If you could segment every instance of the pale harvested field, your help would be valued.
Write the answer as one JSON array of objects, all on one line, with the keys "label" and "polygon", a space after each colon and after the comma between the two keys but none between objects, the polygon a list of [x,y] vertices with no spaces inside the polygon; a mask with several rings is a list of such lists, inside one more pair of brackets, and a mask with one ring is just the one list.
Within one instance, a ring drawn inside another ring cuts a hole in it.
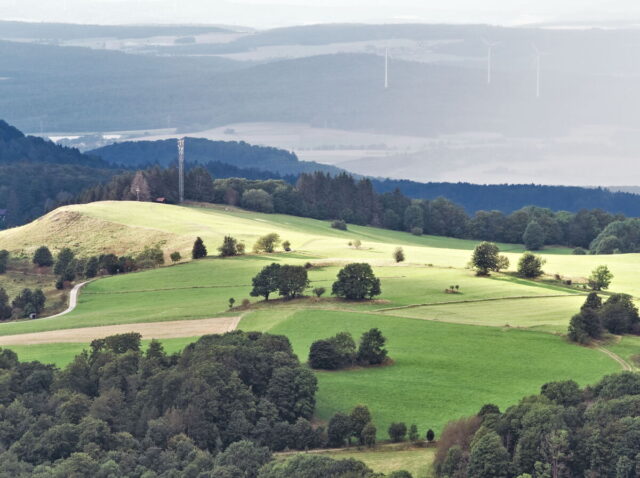
[{"label": "pale harvested field", "polygon": [[30,345],[50,343],[80,343],[89,342],[95,339],[102,338],[112,335],[133,332],[141,333],[143,339],[158,339],[201,336],[202,335],[223,333],[235,330],[241,317],[224,317],[208,319],[129,324],[81,328],[22,334],[0,337],[0,346],[23,345]]}]

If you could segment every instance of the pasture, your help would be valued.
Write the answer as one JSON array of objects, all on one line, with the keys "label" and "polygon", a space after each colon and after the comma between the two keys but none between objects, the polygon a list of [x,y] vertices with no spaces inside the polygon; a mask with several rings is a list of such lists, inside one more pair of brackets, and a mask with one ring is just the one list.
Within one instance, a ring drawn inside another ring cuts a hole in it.
[{"label": "pasture", "polygon": [[[332,230],[327,222],[279,215],[268,215],[221,207],[199,208],[140,203],[103,202],[62,208],[27,226],[0,233],[0,247],[27,255],[45,239],[44,230],[50,230],[47,243],[55,248],[67,244],[80,227],[103,225],[99,232],[74,243],[80,255],[99,252],[134,253],[150,243],[159,243],[167,254],[177,249],[187,258],[195,236],[201,236],[212,256],[226,233],[246,242],[249,250],[259,235],[275,232],[292,243],[293,252],[242,256],[224,259],[214,257],[95,281],[84,287],[75,310],[62,317],[0,324],[0,337],[106,326],[148,325],[149,330],[156,328],[167,351],[177,351],[193,340],[180,331],[180,321],[220,318],[241,318],[239,328],[288,335],[299,358],[305,362],[311,342],[345,330],[351,332],[357,340],[362,332],[376,326],[388,337],[389,354],[395,362],[389,367],[317,373],[319,384],[317,416],[326,421],[335,411],[347,411],[360,402],[371,407],[380,438],[386,438],[386,429],[391,421],[404,421],[439,432],[448,420],[476,412],[484,403],[495,403],[504,409],[524,395],[537,393],[542,383],[573,378],[582,385],[597,381],[602,375],[620,370],[620,365],[601,351],[569,344],[561,335],[584,300],[584,293],[549,281],[528,281],[504,273],[481,279],[466,267],[476,241],[425,236],[351,225],[348,231]],[[383,293],[375,301],[351,302],[330,297],[264,301],[249,296],[252,276],[272,262],[300,265],[313,264],[309,271],[310,286],[330,288],[341,266],[349,262],[369,262],[380,279]],[[573,256],[567,248],[544,250],[546,272],[576,279],[586,277],[597,264],[608,264],[615,275],[612,291],[637,292],[633,273],[640,260],[640,255],[608,256]],[[39,360],[62,366],[70,362],[75,354],[88,346],[88,341],[26,345],[15,339],[11,346],[23,360]],[[628,360],[640,347],[637,341],[626,338],[608,348]],[[500,245],[515,269],[522,247],[515,245]],[[390,256],[396,247],[403,246],[407,261],[397,265]],[[228,309],[231,296],[239,303],[250,298],[251,306]],[[177,333],[160,334],[161,322],[170,323]],[[357,239],[363,243],[358,249],[348,244]],[[452,286],[458,286],[458,293],[445,293]]]}]

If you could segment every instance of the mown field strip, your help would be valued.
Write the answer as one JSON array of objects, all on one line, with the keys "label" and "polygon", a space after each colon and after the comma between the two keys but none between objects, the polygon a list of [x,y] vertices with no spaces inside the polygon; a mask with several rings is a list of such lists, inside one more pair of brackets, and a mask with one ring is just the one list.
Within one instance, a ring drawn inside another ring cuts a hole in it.
[{"label": "mown field strip", "polygon": [[140,333],[143,339],[157,339],[187,337],[223,333],[235,330],[242,316],[195,320],[190,320],[144,323],[127,324],[69,329],[13,335],[0,337],[0,345],[4,346],[19,345],[30,345],[52,343],[86,343],[96,339],[118,334],[134,332]]},{"label": "mown field strip", "polygon": [[388,311],[392,311],[415,308],[436,306],[465,304],[495,301],[522,300],[531,299],[554,298],[565,298],[571,295],[567,294],[556,294],[554,295],[524,296],[503,297],[480,299],[474,299],[454,301],[433,302],[429,303],[413,304],[401,306],[376,309],[372,310],[372,312],[378,312],[383,313]]}]

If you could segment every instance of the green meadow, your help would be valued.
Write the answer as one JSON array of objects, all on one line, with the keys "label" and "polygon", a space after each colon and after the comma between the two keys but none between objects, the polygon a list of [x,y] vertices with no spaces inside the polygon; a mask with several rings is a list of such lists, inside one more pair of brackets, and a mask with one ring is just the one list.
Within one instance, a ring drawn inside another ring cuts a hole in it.
[{"label": "green meadow", "polygon": [[[448,420],[475,413],[485,402],[507,407],[525,395],[535,393],[547,381],[573,379],[584,385],[621,368],[619,364],[599,350],[572,345],[563,339],[570,319],[584,300],[585,293],[550,281],[528,281],[503,273],[479,279],[467,267],[475,241],[425,236],[350,225],[348,231],[332,230],[327,222],[218,207],[207,208],[170,206],[145,203],[106,202],[64,207],[27,226],[0,233],[0,247],[26,254],[42,242],[59,248],[78,227],[100,224],[104,228],[77,245],[80,252],[111,251],[130,254],[157,240],[167,254],[177,249],[187,258],[195,236],[202,236],[211,256],[227,233],[251,246],[260,235],[275,232],[292,243],[293,252],[219,259],[214,257],[136,273],[98,279],[83,288],[76,310],[62,317],[0,324],[0,336],[104,325],[167,321],[243,315],[239,328],[287,335],[300,359],[305,362],[311,342],[348,330],[357,340],[364,331],[378,326],[387,338],[392,365],[386,367],[317,373],[319,384],[317,418],[324,421],[337,411],[345,411],[362,402],[371,408],[381,439],[391,421],[403,421],[439,431]],[[329,297],[263,301],[250,296],[251,278],[263,267],[272,262],[314,266],[309,271],[311,286],[329,289],[343,263],[368,261],[381,281],[383,294],[374,301],[348,302]],[[567,248],[545,249],[545,272],[576,280],[586,277],[595,266],[607,263],[615,275],[612,291],[640,295],[634,273],[640,263],[640,255],[608,256],[573,256]],[[52,344],[12,347],[23,360],[39,360],[63,366],[89,344]],[[607,347],[627,360],[640,353],[640,341],[627,337]],[[522,248],[516,245],[501,245],[514,271]],[[196,338],[163,339],[167,351],[178,351]],[[396,265],[391,256],[397,246],[404,248],[407,261]],[[251,299],[249,308],[227,309],[231,296],[240,304],[243,299]],[[458,286],[458,294],[444,292],[452,286]],[[361,240],[359,249],[348,243]]]}]

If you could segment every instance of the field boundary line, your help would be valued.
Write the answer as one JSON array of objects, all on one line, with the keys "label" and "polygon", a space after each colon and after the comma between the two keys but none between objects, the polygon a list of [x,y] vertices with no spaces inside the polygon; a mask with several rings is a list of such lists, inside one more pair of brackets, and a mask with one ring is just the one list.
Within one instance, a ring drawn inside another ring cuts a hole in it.
[{"label": "field boundary line", "polygon": [[555,295],[525,296],[502,297],[496,298],[474,299],[455,301],[448,301],[428,303],[418,304],[409,304],[411,305],[393,307],[376,309],[372,310],[372,312],[378,312],[383,313],[389,311],[401,310],[422,307],[447,305],[464,304],[496,301],[517,300],[531,299],[576,297],[572,294],[557,294]]}]

